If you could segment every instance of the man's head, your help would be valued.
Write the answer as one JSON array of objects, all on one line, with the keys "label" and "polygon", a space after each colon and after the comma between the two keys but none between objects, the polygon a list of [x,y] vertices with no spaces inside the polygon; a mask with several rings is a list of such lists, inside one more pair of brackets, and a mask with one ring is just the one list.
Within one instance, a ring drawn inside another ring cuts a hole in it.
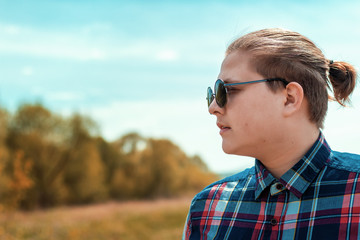
[{"label": "man's head", "polygon": [[[209,107],[209,112],[217,117],[217,121],[223,140],[223,149],[227,153],[250,156],[261,158],[261,154],[270,152],[275,148],[280,148],[285,135],[292,131],[302,130],[306,129],[313,132],[322,126],[327,110],[328,94],[327,89],[329,82],[333,86],[335,98],[341,103],[347,100],[355,85],[355,72],[351,65],[342,62],[330,63],[330,82],[328,76],[329,72],[329,62],[312,42],[300,34],[280,29],[266,29],[248,34],[236,40],[228,47],[225,58],[222,64],[219,78],[226,83],[235,83],[252,81],[271,78],[281,78],[289,82],[286,86],[282,81],[261,82],[239,85],[227,86],[227,102],[225,106],[219,107],[214,100]],[[338,74],[334,74],[335,68]]]},{"label": "man's head", "polygon": [[[280,81],[281,87],[275,91],[270,88],[265,81],[253,83],[231,86],[227,86],[227,104],[221,108],[214,100],[209,107],[209,112],[217,117],[217,124],[223,139],[223,149],[226,153],[240,155],[250,156],[261,158],[261,155],[255,155],[271,150],[266,148],[273,148],[277,143],[281,144],[281,140],[284,131],[298,124],[296,122],[306,122],[310,124],[308,118],[307,109],[302,88],[298,83],[293,82],[286,85]],[[219,78],[227,84],[236,83],[242,83],[264,79],[264,76],[258,73],[252,65],[252,55],[245,51],[239,50],[230,53],[226,56],[222,64]]]},{"label": "man's head", "polygon": [[[324,56],[321,50],[311,41],[307,38],[296,32],[280,29],[264,29],[262,30],[250,33],[239,38],[229,45],[226,52],[227,55],[235,51],[241,50],[249,53],[252,57],[251,64],[259,74],[267,78],[277,77],[286,79],[289,82],[297,82],[302,86],[305,97],[308,101],[309,107],[309,118],[320,128],[322,128],[326,113],[329,98],[327,89],[332,85],[335,99],[342,104],[348,100],[348,97],[353,90],[355,85],[356,73],[353,67],[347,63],[341,62],[330,63]],[[269,82],[268,85],[274,90],[282,87],[281,83],[277,82]]]}]

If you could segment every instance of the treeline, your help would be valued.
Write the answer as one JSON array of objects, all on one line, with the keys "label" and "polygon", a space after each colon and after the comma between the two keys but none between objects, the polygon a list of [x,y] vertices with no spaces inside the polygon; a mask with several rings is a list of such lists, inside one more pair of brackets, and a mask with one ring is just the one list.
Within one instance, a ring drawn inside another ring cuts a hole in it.
[{"label": "treeline", "polygon": [[139,199],[175,196],[198,190],[216,179],[216,175],[210,172],[199,156],[188,156],[177,146],[169,140],[161,139],[145,138],[135,133],[128,134],[113,142],[109,142],[100,136],[96,123],[90,118],[77,114],[68,117],[64,117],[52,112],[40,104],[24,104],[18,108],[15,113],[11,114],[4,109],[0,108],[0,207],[27,209],[42,208],[68,204],[87,204],[112,199],[116,200]]}]

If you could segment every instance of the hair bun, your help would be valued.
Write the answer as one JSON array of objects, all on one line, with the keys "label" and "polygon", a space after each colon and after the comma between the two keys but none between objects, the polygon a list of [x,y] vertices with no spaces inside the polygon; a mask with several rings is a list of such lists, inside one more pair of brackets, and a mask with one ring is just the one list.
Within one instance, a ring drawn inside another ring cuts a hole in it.
[{"label": "hair bun", "polygon": [[329,67],[329,76],[330,82],[333,88],[334,97],[337,102],[344,106],[346,102],[349,102],[349,97],[350,95],[353,91],[355,87],[356,79],[356,72],[354,68],[351,64],[345,62],[339,61],[333,62],[335,61],[330,60]]}]

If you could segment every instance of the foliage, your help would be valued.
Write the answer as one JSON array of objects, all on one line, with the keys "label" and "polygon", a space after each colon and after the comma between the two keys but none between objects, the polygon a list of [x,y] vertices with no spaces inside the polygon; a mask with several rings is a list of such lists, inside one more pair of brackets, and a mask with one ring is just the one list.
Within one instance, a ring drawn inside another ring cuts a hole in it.
[{"label": "foliage", "polygon": [[163,197],[171,197],[198,190],[216,179],[215,175],[209,171],[199,156],[187,156],[178,146],[166,139],[145,138],[136,133],[130,133],[123,136],[116,141],[110,143],[100,136],[97,124],[90,118],[76,114],[66,118],[56,114],[39,104],[26,104],[19,107],[14,114],[9,114],[5,109],[0,109],[0,123],[2,127],[0,134],[0,211],[2,206],[8,209],[29,209],[42,208],[70,204],[86,204],[113,199],[119,200],[134,199],[143,199]]}]

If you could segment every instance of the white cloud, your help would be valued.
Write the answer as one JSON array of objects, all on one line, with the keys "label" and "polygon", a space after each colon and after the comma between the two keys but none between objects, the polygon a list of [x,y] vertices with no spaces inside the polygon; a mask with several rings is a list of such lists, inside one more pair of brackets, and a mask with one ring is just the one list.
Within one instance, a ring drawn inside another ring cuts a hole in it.
[{"label": "white cloud", "polygon": [[34,71],[32,67],[30,66],[25,66],[21,71],[22,74],[26,76],[30,76],[33,75]]},{"label": "white cloud", "polygon": [[158,60],[165,61],[172,61],[178,59],[178,53],[176,51],[172,50],[164,50],[157,53],[156,57]]},{"label": "white cloud", "polygon": [[106,52],[100,49],[95,48],[90,51],[90,56],[89,54],[90,59],[97,60],[95,59],[99,60],[103,60],[107,58],[107,56]]},{"label": "white cloud", "polygon": [[45,94],[45,99],[49,101],[55,101],[53,100],[62,101],[69,101],[80,100],[84,99],[84,95],[80,93],[74,92],[49,92]]},{"label": "white cloud", "polygon": [[4,25],[0,24],[0,34],[3,33],[7,35],[15,35],[20,33],[20,27],[15,25],[9,24],[11,25]]},{"label": "white cloud", "polygon": [[110,25],[112,24],[103,23],[97,22],[99,23],[95,23],[87,25],[86,25],[82,28],[82,32],[86,34],[96,34],[100,32],[100,33],[105,31],[109,31],[113,29],[114,28]]},{"label": "white cloud", "polygon": [[[40,97],[48,102],[57,101],[77,101],[84,100],[85,98],[85,94],[81,92],[73,91],[59,91],[61,90],[55,91],[50,91],[43,87],[44,86],[37,85],[33,85],[29,90],[30,94],[36,97]],[[95,88],[94,91],[91,91],[90,94],[94,95],[97,93]],[[64,110],[65,112],[68,110]]]},{"label": "white cloud", "polygon": [[[0,23],[0,53],[50,58],[67,59],[83,61],[119,59],[149,61],[173,61],[179,59],[179,53],[187,57],[186,61],[191,61],[205,63],[217,59],[222,58],[224,49],[215,48],[212,45],[216,42],[208,41],[210,36],[204,32],[195,39],[180,39],[176,36],[165,36],[152,38],[144,37],[130,37],[118,30],[119,32],[109,31],[113,29],[111,25],[103,24],[97,24],[87,25],[81,28],[62,31],[50,29],[44,30],[44,29],[13,25],[8,25]],[[209,49],[215,49],[210,52]]]},{"label": "white cloud", "polygon": [[80,60],[101,60],[106,58],[108,49],[105,48],[106,44],[98,43],[93,38],[89,38],[87,32],[82,34],[77,31],[69,30],[65,32],[39,29],[35,28],[23,27],[15,25],[0,24],[0,53],[27,55],[54,58],[60,58]]},{"label": "white cloud", "polygon": [[355,101],[354,97],[353,107],[344,108],[335,102],[330,103],[329,110],[325,123],[325,127],[324,132],[326,137],[329,142],[330,147],[334,150],[338,151],[351,152],[355,153],[360,154],[360,128],[358,127],[360,116],[360,101]]}]

